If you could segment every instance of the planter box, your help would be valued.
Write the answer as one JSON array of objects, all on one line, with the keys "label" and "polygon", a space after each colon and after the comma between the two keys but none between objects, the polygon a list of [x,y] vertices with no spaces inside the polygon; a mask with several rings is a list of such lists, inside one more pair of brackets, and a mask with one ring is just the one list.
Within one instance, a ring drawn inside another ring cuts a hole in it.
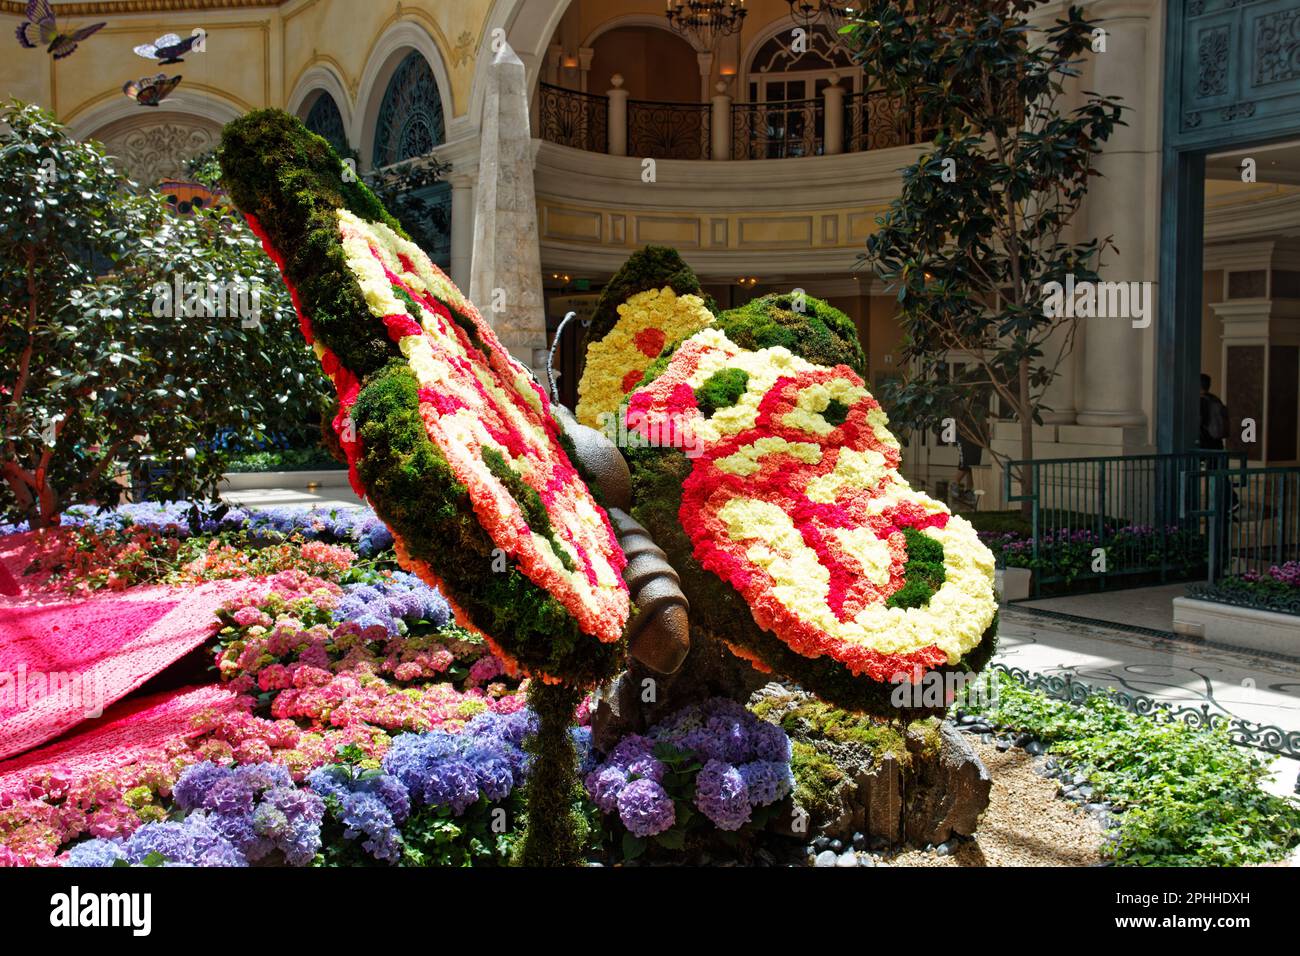
[{"label": "planter box", "polygon": [[1002,568],[995,571],[995,589],[1001,603],[1026,599],[1030,596],[1032,583],[1032,570],[1025,568]]},{"label": "planter box", "polygon": [[314,483],[322,488],[343,487],[348,486],[347,469],[329,469],[323,470],[232,473],[224,474],[220,486],[222,491],[239,491],[280,488],[305,490],[309,484]]},{"label": "planter box", "polygon": [[1175,633],[1244,648],[1288,655],[1300,655],[1300,616],[1185,597],[1173,599],[1173,629]]}]

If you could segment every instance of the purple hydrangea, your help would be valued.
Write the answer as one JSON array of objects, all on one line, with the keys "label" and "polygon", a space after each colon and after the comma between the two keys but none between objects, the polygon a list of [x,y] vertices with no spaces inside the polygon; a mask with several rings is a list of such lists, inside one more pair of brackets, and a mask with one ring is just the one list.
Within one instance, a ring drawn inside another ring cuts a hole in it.
[{"label": "purple hydrangea", "polygon": [[172,791],[177,805],[192,812],[186,820],[200,819],[250,862],[258,862],[278,850],[289,865],[307,865],[321,847],[320,829],[324,814],[324,804],[317,794],[295,787],[287,770],[278,764],[260,763],[224,768],[211,763],[202,763],[186,768]]},{"label": "purple hydrangea", "polygon": [[737,830],[750,820],[751,806],[748,789],[744,778],[735,766],[716,760],[709,760],[697,775],[695,803],[697,808],[717,826],[723,830]]},{"label": "purple hydrangea", "polygon": [[[603,812],[623,814],[623,795],[632,789],[632,807],[639,807],[662,790],[670,756],[654,756],[657,748],[663,746],[704,764],[695,778],[695,802],[706,818],[723,830],[735,830],[750,821],[750,808],[769,805],[791,793],[794,781],[790,766],[791,748],[789,738],[780,727],[760,720],[739,703],[722,697],[682,708],[649,729],[644,735],[627,735],[609,753],[607,758],[589,769],[584,777],[589,796]],[[644,829],[652,825],[639,818],[637,826]]]},{"label": "purple hydrangea", "polygon": [[614,765],[604,765],[594,770],[586,776],[585,785],[593,801],[601,811],[609,813],[617,809],[619,794],[628,784],[628,777],[626,771]]},{"label": "purple hydrangea", "polygon": [[672,799],[658,782],[648,779],[639,779],[627,784],[617,796],[617,809],[621,820],[630,833],[641,838],[657,835],[671,828],[675,822],[675,809]]},{"label": "purple hydrangea", "polygon": [[482,796],[491,801],[503,800],[525,778],[528,766],[527,755],[510,740],[528,726],[527,719],[511,720],[500,715],[483,714],[473,719],[459,735],[440,732],[398,735],[383,760],[384,771],[398,780],[409,792],[413,801],[450,808],[458,816]]},{"label": "purple hydrangea", "polygon": [[362,847],[376,859],[391,863],[399,862],[402,854],[402,844],[398,828],[390,810],[383,799],[373,793],[357,792],[346,794],[340,802],[340,821],[344,827],[344,837],[351,840],[364,835]]}]

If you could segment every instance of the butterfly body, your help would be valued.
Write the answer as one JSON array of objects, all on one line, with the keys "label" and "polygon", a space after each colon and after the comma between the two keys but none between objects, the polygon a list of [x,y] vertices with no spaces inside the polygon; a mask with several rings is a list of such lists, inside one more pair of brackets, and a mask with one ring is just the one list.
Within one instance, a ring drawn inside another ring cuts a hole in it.
[{"label": "butterfly body", "polygon": [[123,87],[123,94],[136,101],[139,106],[157,107],[161,101],[171,94],[181,81],[181,76],[168,77],[165,73],[160,73],[151,77],[145,77],[135,81],[128,81]]},{"label": "butterfly body", "polygon": [[25,13],[26,20],[17,27],[16,36],[21,46],[28,49],[35,49],[43,45],[55,60],[70,56],[77,48],[80,43],[107,25],[104,21],[64,33],[59,28],[48,0],[29,0]]},{"label": "butterfly body", "polygon": [[159,37],[151,44],[144,44],[133,48],[136,54],[147,59],[157,59],[159,65],[168,65],[183,62],[183,56],[190,52],[199,39],[200,34],[194,34],[182,39],[178,34],[170,33]]}]

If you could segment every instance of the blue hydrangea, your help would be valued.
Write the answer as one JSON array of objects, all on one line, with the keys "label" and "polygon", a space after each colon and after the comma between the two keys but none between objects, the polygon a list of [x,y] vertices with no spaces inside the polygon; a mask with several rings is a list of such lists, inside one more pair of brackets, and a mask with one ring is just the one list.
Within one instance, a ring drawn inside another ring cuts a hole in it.
[{"label": "blue hydrangea", "polygon": [[247,866],[247,859],[216,829],[202,810],[181,820],[146,823],[125,840],[92,840],[72,847],[65,866],[111,867],[121,860],[138,867],[155,854],[168,866],[211,866],[228,867]]},{"label": "blue hydrangea", "polygon": [[737,768],[746,785],[751,805],[755,807],[771,805],[791,792],[795,782],[789,762],[765,761],[760,760],[742,764]]},{"label": "blue hydrangea", "polygon": [[107,839],[93,839],[74,846],[69,850],[67,860],[63,865],[71,867],[111,867],[119,860],[126,860],[125,852],[119,842]]}]

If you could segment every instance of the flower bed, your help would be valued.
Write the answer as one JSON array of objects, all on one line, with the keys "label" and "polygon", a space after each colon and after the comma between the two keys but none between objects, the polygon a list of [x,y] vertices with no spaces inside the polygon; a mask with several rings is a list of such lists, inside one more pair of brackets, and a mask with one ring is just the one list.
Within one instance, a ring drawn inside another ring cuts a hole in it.
[{"label": "flower bed", "polygon": [[1292,561],[1270,567],[1267,572],[1249,571],[1208,584],[1194,585],[1188,588],[1188,597],[1286,614],[1300,615],[1300,562]]},{"label": "flower bed", "polygon": [[[994,553],[998,566],[1031,569],[1043,583],[1058,582],[1068,587],[1079,581],[1100,576],[1124,576],[1161,571],[1162,566],[1173,574],[1185,577],[1201,573],[1206,563],[1206,540],[1199,532],[1169,526],[1162,535],[1158,527],[1131,525],[1109,525],[1102,530],[1061,528],[1040,533],[1036,557],[1033,536],[1030,532],[1015,530],[979,532],[980,540]],[[1107,557],[1105,575],[1093,571],[1094,549],[1104,547]]]}]

